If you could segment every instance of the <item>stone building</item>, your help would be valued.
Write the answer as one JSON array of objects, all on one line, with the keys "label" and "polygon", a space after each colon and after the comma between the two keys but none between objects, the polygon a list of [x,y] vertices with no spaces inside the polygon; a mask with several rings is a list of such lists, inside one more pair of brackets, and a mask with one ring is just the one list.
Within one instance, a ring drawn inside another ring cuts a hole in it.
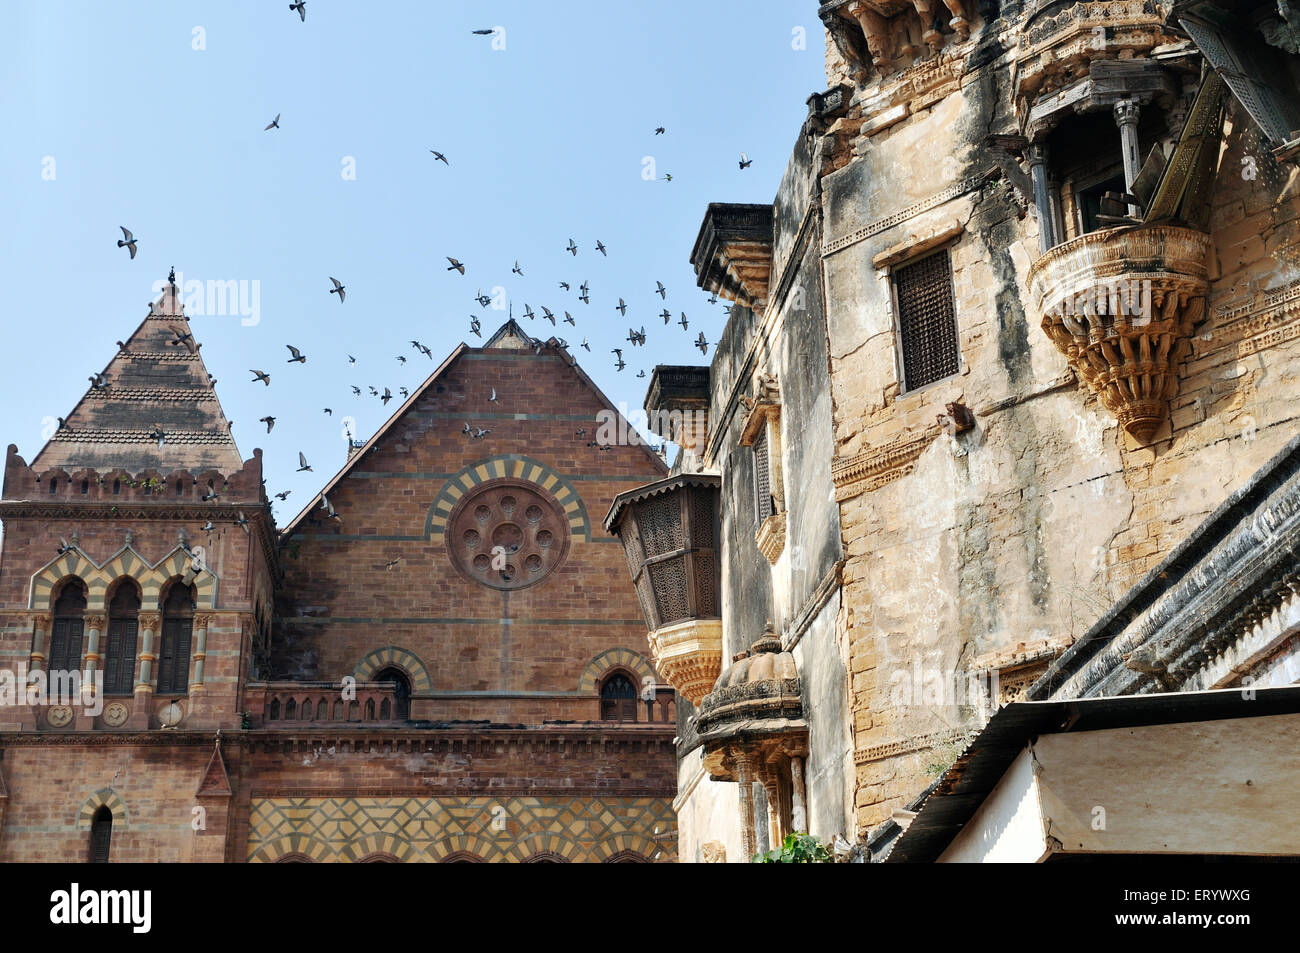
[{"label": "stone building", "polygon": [[[261,450],[242,460],[173,285],[165,292],[30,465],[9,446],[0,511],[5,531],[0,567],[0,860],[220,861],[665,861],[675,857],[673,778],[674,697],[651,665],[622,555],[598,518],[623,489],[662,477],[667,468],[644,444],[593,448],[574,431],[614,409],[561,345],[532,339],[511,320],[479,348],[459,345],[368,442],[354,444],[343,467],[283,531],[275,527],[262,478]],[[466,418],[492,433],[474,439],[461,432]]]},{"label": "stone building", "polygon": [[[659,368],[646,400],[683,452],[668,493],[701,495],[719,513],[719,541],[692,539],[694,520],[678,519],[676,544],[697,559],[717,545],[716,577],[695,576],[701,609],[647,616],[653,655],[684,697],[678,750],[681,859],[744,860],[788,831],[804,829],[862,857],[957,830],[981,779],[997,781],[1001,746],[1036,722],[1009,703],[1098,699],[1090,726],[1156,725],[1182,738],[1197,719],[1263,732],[1268,721],[1195,699],[1207,691],[1296,682],[1295,551],[1288,542],[1300,348],[1300,71],[1298,15],[1271,2],[830,0],[817,9],[827,31],[827,90],[814,94],[773,205],[710,205],[691,257],[702,287],[735,304],[710,366]],[[665,597],[646,538],[648,488],[621,496],[608,524],[621,533],[646,610]],[[1215,846],[1178,846],[1199,853],[1256,854],[1269,839],[1224,833]],[[1188,692],[1177,713],[1155,714],[1116,695]],[[1161,852],[1138,836],[1076,850]],[[1293,690],[1261,687],[1279,718],[1293,709]],[[934,859],[944,847],[936,841],[897,858]],[[674,676],[685,656],[695,662],[689,685]]]}]

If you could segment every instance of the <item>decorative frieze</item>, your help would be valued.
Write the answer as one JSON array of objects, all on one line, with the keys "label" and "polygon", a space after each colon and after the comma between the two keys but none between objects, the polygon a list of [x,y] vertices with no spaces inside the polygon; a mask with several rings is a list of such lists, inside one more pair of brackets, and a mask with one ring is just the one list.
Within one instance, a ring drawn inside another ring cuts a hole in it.
[{"label": "decorative frieze", "polygon": [[842,501],[860,493],[873,491],[912,472],[916,461],[941,431],[937,426],[913,435],[909,435],[881,447],[869,448],[849,458],[840,458],[832,462],[832,477],[836,490],[836,499]]}]

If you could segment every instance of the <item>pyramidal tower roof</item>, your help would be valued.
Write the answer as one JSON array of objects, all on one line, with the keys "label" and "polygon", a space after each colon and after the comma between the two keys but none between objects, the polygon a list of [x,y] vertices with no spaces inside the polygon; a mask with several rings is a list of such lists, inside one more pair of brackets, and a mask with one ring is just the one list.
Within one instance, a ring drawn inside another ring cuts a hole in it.
[{"label": "pyramidal tower roof", "polygon": [[[37,472],[57,467],[107,469],[119,467],[134,472],[155,468],[166,473],[176,469],[238,471],[243,463],[185,315],[179,290],[171,278],[158,299],[151,304],[149,313],[112,358],[97,383],[90,383],[87,391],[30,465]],[[159,429],[164,434],[161,447],[156,434]]]}]

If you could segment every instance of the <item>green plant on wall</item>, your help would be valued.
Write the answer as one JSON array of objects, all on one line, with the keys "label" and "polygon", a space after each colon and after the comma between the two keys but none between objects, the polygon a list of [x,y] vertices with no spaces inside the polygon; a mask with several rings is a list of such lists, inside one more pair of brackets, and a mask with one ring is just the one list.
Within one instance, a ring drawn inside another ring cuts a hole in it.
[{"label": "green plant on wall", "polygon": [[753,856],[752,863],[835,863],[831,850],[812,835],[801,833],[790,833],[785,838],[780,848]]}]

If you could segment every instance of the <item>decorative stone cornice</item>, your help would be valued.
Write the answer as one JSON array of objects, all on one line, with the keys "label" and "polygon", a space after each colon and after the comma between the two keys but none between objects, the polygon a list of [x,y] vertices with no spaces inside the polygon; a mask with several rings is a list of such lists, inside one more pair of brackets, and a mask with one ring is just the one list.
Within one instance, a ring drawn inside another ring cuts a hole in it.
[{"label": "decorative stone cornice", "polygon": [[710,203],[690,257],[701,288],[745,307],[762,310],[768,298],[768,285],[772,269],[774,213],[772,205]]},{"label": "decorative stone cornice", "polygon": [[873,491],[912,472],[915,462],[941,431],[936,425],[913,435],[908,435],[882,447],[869,448],[849,458],[840,458],[832,461],[832,479],[835,486],[837,500],[842,501],[863,492]]},{"label": "decorative stone cornice", "polygon": [[1169,413],[1169,402],[1178,390],[1177,367],[1204,312],[1210,239],[1205,233],[1172,226],[1147,226],[1091,232],[1051,249],[1031,266],[1028,278],[1031,307],[1037,311],[1045,332],[1107,409],[1138,442],[1148,443]]}]

